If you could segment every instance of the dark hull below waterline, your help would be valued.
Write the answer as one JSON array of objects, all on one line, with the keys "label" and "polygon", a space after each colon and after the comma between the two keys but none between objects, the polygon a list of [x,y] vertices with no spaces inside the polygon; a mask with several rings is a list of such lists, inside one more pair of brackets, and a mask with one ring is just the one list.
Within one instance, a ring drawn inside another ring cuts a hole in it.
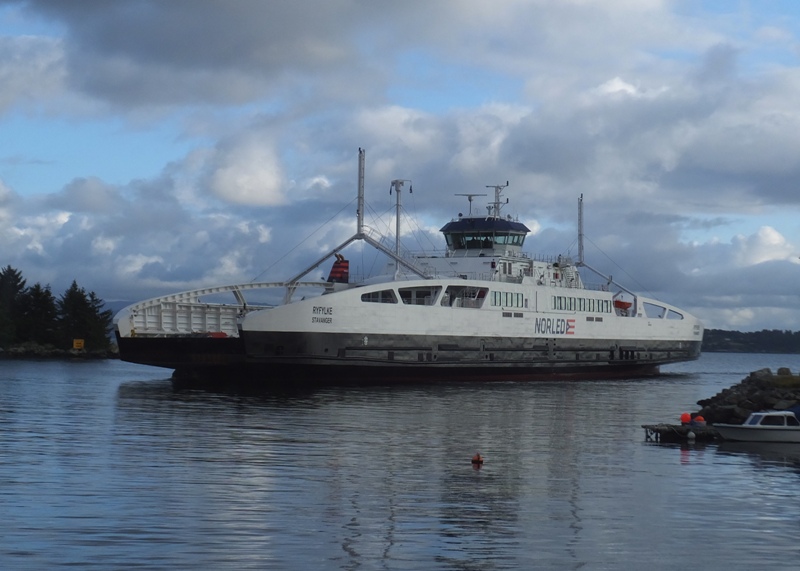
[{"label": "dark hull below waterline", "polygon": [[290,387],[294,386],[415,384],[435,382],[478,382],[511,381],[529,382],[571,380],[613,380],[652,377],[659,374],[659,365],[630,363],[614,366],[542,366],[528,367],[434,366],[385,366],[375,367],[349,364],[327,365],[272,365],[248,363],[229,367],[184,367],[175,369],[172,379],[182,386],[238,386],[242,387],[271,386]]},{"label": "dark hull below waterline", "polygon": [[236,337],[218,338],[199,336],[147,337],[122,337],[117,334],[116,338],[121,360],[129,362],[173,369],[193,369],[235,367],[245,363],[245,351],[241,338]]}]

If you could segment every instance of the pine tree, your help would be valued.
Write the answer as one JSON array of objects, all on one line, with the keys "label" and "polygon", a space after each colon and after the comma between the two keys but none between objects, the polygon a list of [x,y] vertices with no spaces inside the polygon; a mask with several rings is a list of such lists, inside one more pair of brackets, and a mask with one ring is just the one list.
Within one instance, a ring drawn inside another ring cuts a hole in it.
[{"label": "pine tree", "polygon": [[112,312],[108,310],[102,311],[103,301],[96,296],[94,292],[86,293],[85,289],[78,286],[77,282],[73,281],[70,287],[57,302],[61,343],[64,348],[71,348],[74,339],[84,339],[84,349],[91,351],[108,350],[110,344],[108,334],[111,328],[112,318]]},{"label": "pine tree", "polygon": [[20,271],[16,270],[9,265],[0,271],[0,347],[7,347],[17,341],[16,323],[19,317],[19,306],[20,296],[25,290],[25,282]]},{"label": "pine tree", "polygon": [[19,305],[20,311],[16,326],[17,330],[17,341],[21,343],[30,342],[42,345],[55,345],[58,341],[56,326],[58,318],[58,312],[55,298],[51,292],[49,285],[44,287],[37,283],[20,294],[20,301]]}]

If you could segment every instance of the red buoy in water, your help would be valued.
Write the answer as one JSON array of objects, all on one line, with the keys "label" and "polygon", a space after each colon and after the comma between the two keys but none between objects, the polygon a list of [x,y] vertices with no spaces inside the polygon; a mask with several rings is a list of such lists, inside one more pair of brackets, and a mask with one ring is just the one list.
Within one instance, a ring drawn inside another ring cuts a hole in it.
[{"label": "red buoy in water", "polygon": [[472,458],[471,463],[474,465],[482,465],[484,461],[482,455],[481,457],[480,453],[476,453]]}]

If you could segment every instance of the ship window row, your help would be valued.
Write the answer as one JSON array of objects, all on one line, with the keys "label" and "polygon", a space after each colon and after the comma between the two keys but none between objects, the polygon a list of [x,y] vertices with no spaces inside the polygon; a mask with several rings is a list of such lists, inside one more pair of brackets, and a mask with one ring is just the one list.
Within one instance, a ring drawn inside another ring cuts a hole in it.
[{"label": "ship window row", "polygon": [[469,234],[449,234],[445,236],[448,246],[452,249],[472,249],[491,248],[494,244],[507,245],[515,245],[520,246],[523,244],[525,236],[522,234],[505,234],[497,235],[490,233],[483,233],[482,232]]},{"label": "ship window row", "polygon": [[521,293],[517,293],[498,291],[493,291],[491,297],[491,306],[512,307],[516,307],[520,308],[525,307],[524,295]]},{"label": "ship window row", "polygon": [[401,302],[406,305],[416,305],[429,306],[434,304],[436,300],[441,297],[440,305],[452,307],[475,308],[480,308],[487,297],[489,292],[488,288],[459,285],[449,285],[442,295],[442,286],[422,286],[398,288],[396,292],[394,289],[388,289],[366,292],[361,295],[361,302],[396,304]]},{"label": "ship window row", "polygon": [[379,303],[389,303],[393,304],[397,303],[397,299],[394,290],[388,289],[387,290],[373,291],[362,294],[361,298],[362,302]]},{"label": "ship window row", "polygon": [[611,300],[565,296],[552,296],[552,308],[556,310],[601,313],[612,313],[612,307]]},{"label": "ship window row", "polygon": [[656,304],[644,301],[643,306],[645,314],[648,318],[653,318],[660,319],[664,318],[669,319],[680,320],[684,319],[683,315],[680,313],[671,309],[666,308]]}]

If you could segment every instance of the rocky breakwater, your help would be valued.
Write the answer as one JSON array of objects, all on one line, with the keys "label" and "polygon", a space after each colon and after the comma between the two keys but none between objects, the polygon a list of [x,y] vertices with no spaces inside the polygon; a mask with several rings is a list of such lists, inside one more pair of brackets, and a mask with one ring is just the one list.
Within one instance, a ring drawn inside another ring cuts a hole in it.
[{"label": "rocky breakwater", "polygon": [[766,410],[786,410],[800,405],[800,376],[794,374],[787,368],[779,368],[776,375],[768,368],[752,372],[739,383],[723,390],[711,398],[701,400],[696,403],[702,407],[698,414],[703,416],[706,421],[711,424],[718,423],[741,424],[752,412]]}]

